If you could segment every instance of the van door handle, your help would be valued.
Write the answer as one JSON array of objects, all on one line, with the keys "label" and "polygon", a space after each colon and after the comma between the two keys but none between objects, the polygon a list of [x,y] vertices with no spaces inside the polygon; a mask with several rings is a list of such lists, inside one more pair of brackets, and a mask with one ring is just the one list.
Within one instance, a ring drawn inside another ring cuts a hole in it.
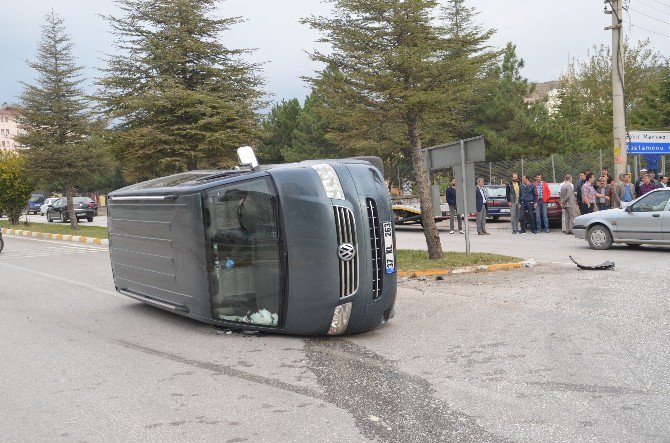
[{"label": "van door handle", "polygon": [[660,214],[653,214],[652,217],[657,218],[661,217],[660,216]]}]

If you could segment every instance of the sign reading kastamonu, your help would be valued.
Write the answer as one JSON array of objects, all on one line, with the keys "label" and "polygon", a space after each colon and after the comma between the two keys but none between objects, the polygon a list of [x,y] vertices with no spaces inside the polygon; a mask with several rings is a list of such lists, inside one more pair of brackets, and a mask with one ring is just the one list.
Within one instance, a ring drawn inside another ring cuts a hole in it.
[{"label": "sign reading kastamonu", "polygon": [[628,154],[670,154],[670,131],[630,131],[630,138],[628,144]]}]

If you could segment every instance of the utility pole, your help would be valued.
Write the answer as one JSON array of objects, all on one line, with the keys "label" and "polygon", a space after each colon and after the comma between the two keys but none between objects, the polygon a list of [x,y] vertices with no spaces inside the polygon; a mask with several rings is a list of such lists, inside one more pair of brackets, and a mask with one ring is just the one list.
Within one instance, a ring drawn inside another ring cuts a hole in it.
[{"label": "utility pole", "polygon": [[613,131],[614,177],[618,179],[619,175],[626,172],[627,166],[627,155],[626,122],[624,92],[624,72],[623,39],[623,0],[605,0],[604,3],[612,6],[610,11],[605,6],[605,13],[612,15],[612,25],[604,29],[612,31],[612,89],[613,111]]}]

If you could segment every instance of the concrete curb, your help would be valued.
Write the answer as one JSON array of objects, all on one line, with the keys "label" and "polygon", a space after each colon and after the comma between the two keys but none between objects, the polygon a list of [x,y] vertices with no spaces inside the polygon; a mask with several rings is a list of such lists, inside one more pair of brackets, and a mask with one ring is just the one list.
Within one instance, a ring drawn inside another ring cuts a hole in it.
[{"label": "concrete curb", "polygon": [[70,235],[46,233],[15,229],[1,228],[0,229],[3,234],[36,238],[50,240],[66,241],[83,244],[103,245],[108,246],[109,244],[109,240],[90,237]]},{"label": "concrete curb", "polygon": [[504,270],[516,269],[524,267],[525,262],[513,262],[511,263],[507,263],[487,265],[472,266],[449,269],[439,269],[416,271],[398,271],[398,277],[404,277],[436,276],[451,275],[479,272],[488,272]]}]

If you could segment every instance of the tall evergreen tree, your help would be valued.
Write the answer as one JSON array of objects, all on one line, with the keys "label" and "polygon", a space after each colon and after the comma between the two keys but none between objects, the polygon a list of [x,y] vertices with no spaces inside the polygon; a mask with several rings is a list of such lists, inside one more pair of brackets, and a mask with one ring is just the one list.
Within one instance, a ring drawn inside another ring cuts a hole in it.
[{"label": "tall evergreen tree", "polygon": [[[471,136],[480,135],[475,127],[481,103],[486,100],[483,91],[488,90],[495,81],[484,74],[494,67],[501,52],[492,48],[489,43],[496,31],[492,29],[484,29],[477,21],[478,10],[468,5],[466,0],[448,0],[444,6],[442,19],[445,24],[447,40],[449,44],[448,60],[451,66],[452,88],[459,88],[459,93],[454,95],[454,100],[451,104],[452,111],[447,114],[448,118],[439,120],[438,125],[448,131],[448,139],[457,138],[466,138]],[[444,137],[437,142],[444,142]]]},{"label": "tall evergreen tree", "polygon": [[117,39],[115,55],[108,55],[108,65],[100,82],[99,100],[108,116],[116,122],[113,138],[113,151],[122,164],[127,178],[137,180],[187,170],[224,166],[234,162],[236,147],[254,143],[260,126],[256,111],[262,106],[260,89],[262,84],[257,65],[242,61],[242,57],[251,51],[230,49],[220,43],[221,33],[240,22],[240,18],[219,18],[214,16],[218,0],[116,0],[123,16],[107,18]]},{"label": "tall evergreen tree", "polygon": [[322,158],[330,158],[341,155],[337,148],[326,139],[329,123],[324,114],[328,106],[323,97],[316,91],[313,91],[305,100],[304,106],[298,117],[292,139],[291,147],[282,151],[285,160],[291,162]]},{"label": "tall evergreen tree", "polygon": [[524,66],[524,61],[516,55],[516,45],[508,43],[503,52],[500,62],[489,69],[486,76],[485,88],[481,91],[482,97],[478,102],[477,111],[473,119],[476,123],[476,131],[484,135],[487,143],[487,158],[491,160],[546,154],[540,150],[545,144],[540,142],[541,125],[548,120],[548,114],[544,102],[539,102],[535,104],[527,104],[524,99],[534,91],[534,85],[521,75],[521,70]]},{"label": "tall evergreen tree", "polygon": [[297,126],[297,122],[302,110],[299,100],[294,98],[287,101],[283,100],[273,106],[269,115],[263,123],[264,137],[259,147],[259,158],[265,162],[272,163],[280,163],[284,161],[282,151],[292,147],[292,142],[293,134]]},{"label": "tall evergreen tree", "polygon": [[[450,112],[449,104],[455,99],[451,73],[457,72],[457,68],[448,58],[450,47],[443,28],[436,26],[437,2],[430,0],[331,0],[335,11],[331,17],[311,17],[304,21],[322,34],[321,41],[332,46],[332,51],[328,53],[314,52],[311,57],[327,67],[310,81],[327,100],[332,111],[328,116],[331,122],[330,141],[339,146],[367,155],[381,153],[383,157],[400,155],[402,146],[408,146],[418,187],[422,213],[433,214],[429,190],[429,181],[422,154],[424,122],[432,115]],[[424,220],[429,257],[433,259],[443,256],[439,236],[433,217],[426,216]]]},{"label": "tall evergreen tree", "polygon": [[29,66],[38,73],[34,84],[24,83],[24,90],[20,98],[21,124],[24,130],[17,137],[18,142],[26,147],[25,153],[33,170],[39,172],[39,178],[44,184],[66,190],[70,222],[73,229],[77,229],[77,220],[74,214],[72,198],[78,185],[82,184],[85,177],[98,168],[96,154],[87,143],[90,122],[87,110],[87,103],[80,87],[82,80],[80,74],[82,67],[78,66],[72,53],[73,47],[70,37],[66,34],[63,19],[52,11],[46,15],[35,61],[29,62]]}]

